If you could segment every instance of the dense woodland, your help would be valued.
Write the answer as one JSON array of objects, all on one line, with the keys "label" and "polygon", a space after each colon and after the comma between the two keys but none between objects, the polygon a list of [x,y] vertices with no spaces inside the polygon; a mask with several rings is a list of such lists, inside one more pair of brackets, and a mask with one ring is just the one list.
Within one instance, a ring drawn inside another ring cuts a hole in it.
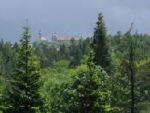
[{"label": "dense woodland", "polygon": [[12,43],[1,40],[0,43],[0,112],[5,113],[150,113],[150,36],[146,34],[139,34],[138,32],[134,32],[132,25],[127,32],[123,33],[119,31],[114,35],[108,35],[102,14],[99,14],[94,30],[93,37],[89,37],[78,40],[80,41],[71,40],[69,44],[62,43],[57,45],[44,41],[38,41],[31,43],[31,34],[28,24],[24,27],[20,42]]}]

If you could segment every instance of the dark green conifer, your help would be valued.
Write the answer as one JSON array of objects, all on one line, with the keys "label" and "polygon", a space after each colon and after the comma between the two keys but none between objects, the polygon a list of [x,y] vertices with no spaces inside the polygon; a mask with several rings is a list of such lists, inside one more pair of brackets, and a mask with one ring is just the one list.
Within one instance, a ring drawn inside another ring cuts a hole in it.
[{"label": "dark green conifer", "polygon": [[108,43],[108,39],[107,37],[105,25],[102,14],[100,13],[98,17],[97,25],[95,29],[93,40],[92,45],[93,52],[94,54],[93,61],[96,65],[100,65],[103,69],[104,67],[104,70],[108,72],[108,71],[110,72],[111,59]]},{"label": "dark green conifer", "polygon": [[22,35],[22,39],[20,41],[20,48],[17,63],[16,68],[11,75],[10,79],[7,81],[7,85],[5,90],[4,100],[6,105],[6,109],[2,112],[7,113],[35,113],[37,109],[39,109],[42,105],[43,104],[39,94],[39,90],[40,84],[39,79],[40,75],[38,62],[33,54],[33,51],[32,46],[30,40],[31,40],[31,36],[28,25],[27,27],[26,25],[24,28],[24,31]]}]

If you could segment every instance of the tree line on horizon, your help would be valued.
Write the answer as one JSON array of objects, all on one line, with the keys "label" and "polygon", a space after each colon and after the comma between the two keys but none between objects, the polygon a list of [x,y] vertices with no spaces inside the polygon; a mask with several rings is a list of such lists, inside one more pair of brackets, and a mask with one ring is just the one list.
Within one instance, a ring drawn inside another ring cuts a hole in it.
[{"label": "tree line on horizon", "polygon": [[94,33],[93,37],[79,40],[80,41],[71,40],[69,45],[64,43],[56,46],[52,45],[45,41],[37,41],[31,44],[31,34],[28,24],[23,29],[23,33],[20,42],[13,44],[9,42],[0,41],[0,112],[5,113],[149,113],[150,99],[150,82],[149,84],[150,76],[150,36],[148,35],[138,34],[138,32],[132,33],[132,27],[125,33],[117,32],[117,35],[109,35],[108,36],[103,16],[100,12],[98,16],[98,20],[94,29]]}]

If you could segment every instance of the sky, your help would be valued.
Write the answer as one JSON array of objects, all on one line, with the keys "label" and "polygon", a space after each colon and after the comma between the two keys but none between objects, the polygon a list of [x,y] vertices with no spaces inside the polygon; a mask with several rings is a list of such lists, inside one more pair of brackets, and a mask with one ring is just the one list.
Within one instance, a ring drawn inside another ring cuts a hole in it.
[{"label": "sky", "polygon": [[128,30],[132,21],[134,24],[134,29],[141,33],[145,33],[150,34],[150,0],[0,0],[0,39],[4,39],[5,41],[9,41],[14,42],[20,40],[22,32],[22,28],[25,24],[27,19],[30,26],[32,34],[33,40],[37,39],[39,31],[41,31],[42,35],[50,39],[52,34],[52,33],[56,33],[60,35],[71,36],[76,36],[81,35],[85,37],[93,35],[94,28],[96,24],[98,13],[103,13],[105,21],[108,34],[115,34],[119,30],[123,32]]}]

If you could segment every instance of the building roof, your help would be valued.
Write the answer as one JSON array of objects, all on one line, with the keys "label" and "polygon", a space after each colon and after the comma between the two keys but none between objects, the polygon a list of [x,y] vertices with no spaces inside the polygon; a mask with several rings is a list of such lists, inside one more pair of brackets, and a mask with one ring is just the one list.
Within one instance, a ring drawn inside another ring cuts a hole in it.
[{"label": "building roof", "polygon": [[80,37],[75,37],[63,36],[60,36],[56,37],[56,40],[59,41],[65,41],[76,40],[80,40]]}]

